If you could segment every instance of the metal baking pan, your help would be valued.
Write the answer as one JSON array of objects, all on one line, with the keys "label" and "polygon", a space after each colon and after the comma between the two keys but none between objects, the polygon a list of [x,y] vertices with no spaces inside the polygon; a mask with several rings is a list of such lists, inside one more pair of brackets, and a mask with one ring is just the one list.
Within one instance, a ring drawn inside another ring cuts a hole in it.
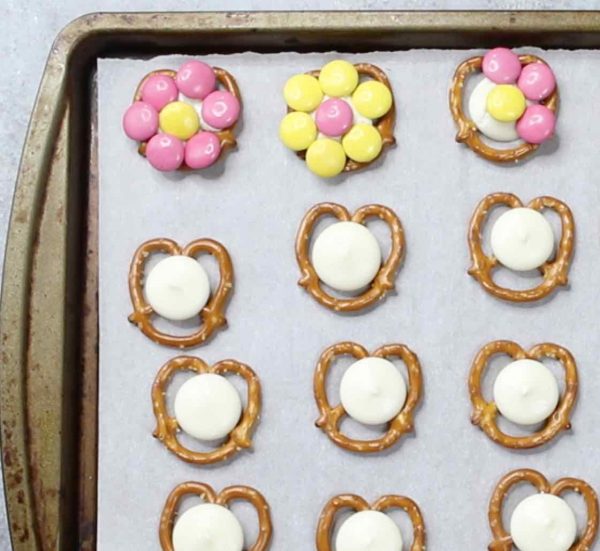
[{"label": "metal baking pan", "polygon": [[63,30],[52,47],[39,90],[21,160],[7,244],[0,314],[1,350],[0,391],[0,416],[4,474],[10,527],[14,551],[69,550],[93,550],[96,546],[98,323],[97,292],[97,163],[94,77],[97,57],[146,57],[168,53],[202,54],[240,52],[397,50],[416,48],[474,48],[527,45],[548,48],[600,48],[600,12],[256,12],[252,13],[188,13],[92,14],[76,20]]}]

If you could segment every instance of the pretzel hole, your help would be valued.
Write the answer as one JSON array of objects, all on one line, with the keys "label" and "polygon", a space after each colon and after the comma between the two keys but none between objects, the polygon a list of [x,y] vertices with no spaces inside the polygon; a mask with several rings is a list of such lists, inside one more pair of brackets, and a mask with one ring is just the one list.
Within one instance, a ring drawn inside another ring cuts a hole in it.
[{"label": "pretzel hole", "polygon": [[335,516],[332,528],[331,535],[331,546],[332,550],[335,550],[335,543],[339,530],[346,520],[347,520],[358,511],[353,510],[355,509],[346,508],[338,510]]},{"label": "pretzel hole", "polygon": [[193,493],[189,493],[182,496],[175,511],[174,520],[176,522],[178,516],[184,513],[188,510],[198,505],[203,504],[208,502],[198,495]]},{"label": "pretzel hole", "polygon": [[245,549],[248,549],[252,543],[258,539],[260,530],[259,525],[258,513],[252,504],[244,500],[232,500],[227,506],[236,517],[242,526],[244,535]]},{"label": "pretzel hole", "polygon": [[391,508],[384,512],[386,513],[398,526],[402,535],[403,543],[403,549],[410,550],[414,540],[414,527],[408,513],[401,508]]}]

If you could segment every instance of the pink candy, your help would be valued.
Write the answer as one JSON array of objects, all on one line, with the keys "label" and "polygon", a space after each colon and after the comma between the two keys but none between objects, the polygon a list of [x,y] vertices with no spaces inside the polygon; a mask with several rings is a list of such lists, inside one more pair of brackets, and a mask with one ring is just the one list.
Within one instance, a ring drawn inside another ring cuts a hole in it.
[{"label": "pink candy", "polygon": [[552,137],[554,133],[556,122],[556,116],[549,108],[543,105],[530,105],[526,110],[522,117],[518,121],[516,127],[519,137],[525,141],[532,144],[540,144]]},{"label": "pink candy", "polygon": [[178,98],[179,92],[173,79],[169,76],[161,74],[153,74],[144,83],[141,90],[141,100],[151,105],[159,112],[164,106]]},{"label": "pink candy", "polygon": [[184,158],[184,145],[182,141],[177,138],[167,134],[157,134],[149,140],[146,149],[146,156],[151,165],[158,170],[163,171],[172,171],[177,169],[182,165]]},{"label": "pink candy", "polygon": [[221,147],[219,138],[213,132],[199,132],[186,143],[185,150],[185,162],[187,166],[193,169],[203,169],[215,163],[219,157],[221,152]]},{"label": "pink candy", "polygon": [[158,114],[152,105],[142,101],[137,101],[127,108],[122,121],[124,130],[127,136],[132,139],[139,141],[144,141],[148,139],[156,133],[158,128]]},{"label": "pink candy", "polygon": [[544,63],[537,62],[526,65],[523,69],[518,81],[518,86],[527,98],[533,101],[540,101],[548,97],[554,90],[556,86],[555,76],[549,66]]},{"label": "pink candy", "polygon": [[181,66],[176,76],[176,84],[180,91],[186,96],[190,98],[202,100],[215,90],[216,84],[216,76],[212,67],[200,61],[194,60],[188,62]]},{"label": "pink candy", "polygon": [[511,50],[506,48],[499,47],[491,50],[486,53],[483,59],[482,66],[482,70],[485,76],[492,81],[498,84],[514,84],[517,80],[521,72],[522,68],[518,55]]},{"label": "pink candy", "polygon": [[315,117],[316,124],[320,132],[328,136],[335,137],[345,134],[350,128],[353,122],[353,115],[352,110],[348,104],[343,100],[335,98],[324,101],[317,109]]},{"label": "pink candy", "polygon": [[216,129],[223,129],[231,127],[238,119],[240,112],[240,103],[236,97],[228,91],[220,90],[211,93],[203,101],[201,110],[202,114],[202,118],[207,124]]}]

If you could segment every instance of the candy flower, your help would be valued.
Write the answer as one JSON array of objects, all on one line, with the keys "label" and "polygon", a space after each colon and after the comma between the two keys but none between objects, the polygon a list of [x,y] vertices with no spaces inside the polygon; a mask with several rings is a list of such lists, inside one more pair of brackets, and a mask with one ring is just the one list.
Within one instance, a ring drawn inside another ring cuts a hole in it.
[{"label": "candy flower", "polygon": [[201,169],[209,167],[217,161],[225,149],[235,146],[236,140],[233,131],[240,116],[241,106],[240,93],[234,78],[223,69],[214,68],[198,60],[192,60],[183,64],[178,71],[168,70],[154,71],[143,78],[135,93],[133,103],[127,109],[123,117],[123,128],[128,137],[140,143],[139,151],[156,170],[171,171],[183,169]]},{"label": "candy flower", "polygon": [[327,178],[337,176],[342,172],[355,170],[371,163],[380,155],[384,147],[394,143],[393,130],[395,116],[393,97],[389,82],[384,72],[375,66],[367,64],[353,65],[345,60],[336,60],[327,64],[319,71],[291,76],[284,86],[284,97],[288,110],[279,127],[279,135],[285,146],[294,151],[305,160],[310,170],[321,177]]}]

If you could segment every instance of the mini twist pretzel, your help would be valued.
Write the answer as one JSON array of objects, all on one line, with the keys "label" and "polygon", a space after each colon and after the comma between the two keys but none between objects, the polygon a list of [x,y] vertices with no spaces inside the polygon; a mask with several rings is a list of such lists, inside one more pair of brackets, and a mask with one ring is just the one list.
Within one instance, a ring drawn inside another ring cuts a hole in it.
[{"label": "mini twist pretzel", "polygon": [[[524,143],[511,149],[497,149],[488,145],[483,141],[475,124],[466,115],[463,108],[463,95],[466,78],[476,71],[481,71],[484,56],[477,56],[466,60],[458,66],[451,84],[449,99],[451,112],[459,130],[456,136],[456,141],[465,144],[478,155],[488,160],[501,163],[514,162],[521,160],[535,151],[540,147],[536,144]],[[558,86],[542,103],[553,112],[557,111],[559,100]],[[542,59],[534,55],[520,55],[519,59],[522,65],[540,62],[545,63]]]},{"label": "mini twist pretzel", "polygon": [[272,534],[272,524],[269,505],[261,493],[255,489],[247,486],[231,486],[222,490],[220,494],[216,494],[212,487],[206,484],[198,482],[185,482],[175,487],[167,499],[160,520],[159,535],[162,551],[174,551],[172,541],[172,534],[178,507],[182,499],[187,496],[198,496],[205,502],[227,507],[233,501],[246,501],[254,507],[257,513],[259,525],[259,534],[256,541],[248,547],[246,551],[266,551],[269,547]]},{"label": "mini twist pretzel", "polygon": [[487,196],[479,203],[471,219],[468,237],[472,265],[468,271],[484,288],[488,292],[494,296],[501,299],[514,302],[532,302],[543,298],[551,293],[559,286],[565,286],[568,282],[568,272],[574,247],[575,227],[574,219],[571,211],[567,205],[557,199],[547,196],[538,197],[528,202],[527,207],[540,212],[546,209],[552,210],[558,214],[561,220],[562,233],[558,248],[554,258],[548,261],[538,268],[544,280],[534,288],[523,290],[510,289],[497,285],[492,278],[493,271],[500,264],[496,258],[485,254],[482,247],[482,233],[484,224],[491,210],[502,205],[512,208],[524,207],[522,201],[512,193],[495,193]]},{"label": "mini twist pretzel", "polygon": [[[393,146],[396,142],[393,132],[395,124],[396,115],[395,102],[392,95],[392,105],[387,113],[377,121],[375,125],[382,138],[382,147],[381,151],[377,157],[368,163],[363,163],[347,158],[343,172],[351,172],[362,169],[372,163],[383,154],[385,148]],[[358,63],[354,65],[359,75],[366,76],[383,84],[391,91],[391,85],[387,76],[383,70],[376,66],[368,63]],[[321,70],[314,70],[306,73],[318,79]],[[298,157],[305,161],[306,155],[306,150],[297,152]],[[290,108],[287,108],[288,113],[294,111]]]},{"label": "mini twist pretzel", "polygon": [[[198,345],[204,342],[219,328],[226,324],[226,319],[224,313],[228,296],[233,288],[233,267],[229,254],[223,245],[213,239],[199,239],[191,242],[182,249],[175,241],[165,238],[158,238],[143,243],[136,251],[132,260],[129,275],[129,290],[134,311],[128,318],[130,322],[136,324],[145,335],[158,344],[181,348],[187,348]],[[158,253],[165,253],[171,255],[182,255],[193,257],[200,253],[211,254],[217,261],[219,266],[220,280],[216,291],[211,294],[208,304],[203,308],[199,315],[201,324],[197,331],[189,335],[181,336],[172,335],[159,331],[154,325],[151,318],[154,311],[144,298],[142,280],[143,280],[145,264],[149,256]]]},{"label": "mini twist pretzel", "polygon": [[[241,106],[242,99],[239,88],[235,79],[230,73],[223,69],[218,67],[212,68],[219,83],[239,101]],[[235,123],[232,127],[213,132],[219,139],[221,147],[221,155],[228,149],[234,148],[237,144],[236,138],[234,133]],[[149,73],[143,77],[135,91],[133,101],[141,101],[142,97],[142,90],[144,85],[149,78],[155,75],[164,75],[176,79],[177,71],[166,69],[161,69]],[[142,156],[146,156],[147,141],[140,143],[138,151]],[[182,165],[181,170],[189,170],[188,166]]]},{"label": "mini twist pretzel", "polygon": [[[372,204],[363,206],[350,215],[349,211],[343,206],[335,203],[320,203],[312,207],[306,214],[301,223],[297,234],[295,247],[297,260],[302,275],[298,284],[303,287],[321,304],[334,311],[345,312],[361,310],[381,299],[395,286],[394,280],[398,269],[403,258],[406,246],[403,227],[400,220],[392,210],[382,205]],[[310,260],[309,247],[311,235],[318,220],[324,216],[333,216],[340,221],[350,221],[363,224],[368,218],[379,218],[388,224],[390,229],[392,246],[388,257],[366,291],[360,295],[349,298],[338,298],[331,295],[322,288],[320,280]]]},{"label": "mini twist pretzel", "polygon": [[[578,375],[575,360],[569,351],[564,348],[552,343],[546,343],[538,344],[526,352],[519,344],[511,341],[501,340],[489,343],[480,350],[473,363],[469,378],[469,392],[473,407],[472,418],[472,423],[480,427],[491,440],[505,447],[516,449],[529,449],[538,447],[550,441],[562,431],[571,429],[570,416],[577,397],[578,385]],[[517,437],[506,434],[498,427],[497,420],[499,412],[495,402],[486,402],[482,394],[481,381],[492,357],[498,355],[508,355],[514,360],[526,359],[539,360],[544,357],[551,358],[559,361],[565,372],[565,392],[555,410],[541,429],[529,435]]]},{"label": "mini twist pretzel", "polygon": [[520,469],[511,472],[504,476],[497,485],[490,500],[488,516],[491,530],[494,538],[488,547],[489,551],[512,551],[514,542],[504,526],[502,514],[505,498],[516,485],[523,483],[528,483],[535,487],[539,492],[560,496],[567,492],[574,492],[583,496],[587,509],[587,519],[585,531],[568,551],[589,551],[596,537],[599,523],[599,507],[597,495],[593,488],[582,480],[573,478],[563,478],[552,484],[540,473],[531,469]]},{"label": "mini twist pretzel", "polygon": [[348,509],[358,512],[370,510],[382,512],[397,508],[404,510],[408,515],[413,526],[413,541],[409,551],[426,551],[426,533],[424,519],[418,506],[414,501],[407,497],[396,495],[387,495],[380,498],[370,506],[363,497],[353,494],[343,494],[334,497],[325,505],[319,519],[316,536],[316,543],[317,551],[332,551],[332,538],[335,519],[341,510]]},{"label": "mini twist pretzel", "polygon": [[[400,344],[393,344],[381,346],[371,354],[361,345],[351,342],[342,342],[333,345],[326,349],[320,357],[314,376],[314,396],[321,415],[316,422],[316,426],[322,429],[335,444],[347,450],[362,453],[373,453],[382,451],[394,445],[403,434],[414,431],[413,420],[414,411],[422,396],[422,376],[420,364],[418,358],[407,346]],[[378,439],[370,440],[359,440],[350,438],[341,433],[340,428],[341,421],[347,413],[341,403],[335,406],[330,405],[327,395],[326,388],[327,377],[335,359],[342,355],[349,355],[358,360],[371,356],[381,358],[398,357],[405,363],[408,373],[408,394],[404,406],[398,415],[389,422],[387,432]]]},{"label": "mini twist pretzel", "polygon": [[[165,363],[157,374],[152,389],[152,402],[157,425],[152,435],[161,441],[168,449],[186,462],[201,465],[212,464],[226,460],[241,450],[251,446],[251,434],[259,415],[261,407],[261,389],[259,379],[250,367],[234,360],[223,360],[209,367],[201,358],[186,356],[179,356]],[[177,433],[180,428],[176,419],[168,415],[165,396],[166,389],[172,378],[178,371],[188,371],[198,374],[212,373],[219,375],[230,373],[240,376],[247,382],[247,405],[238,424],[229,435],[228,439],[218,448],[209,452],[195,452],[182,445],[177,438]]]}]

